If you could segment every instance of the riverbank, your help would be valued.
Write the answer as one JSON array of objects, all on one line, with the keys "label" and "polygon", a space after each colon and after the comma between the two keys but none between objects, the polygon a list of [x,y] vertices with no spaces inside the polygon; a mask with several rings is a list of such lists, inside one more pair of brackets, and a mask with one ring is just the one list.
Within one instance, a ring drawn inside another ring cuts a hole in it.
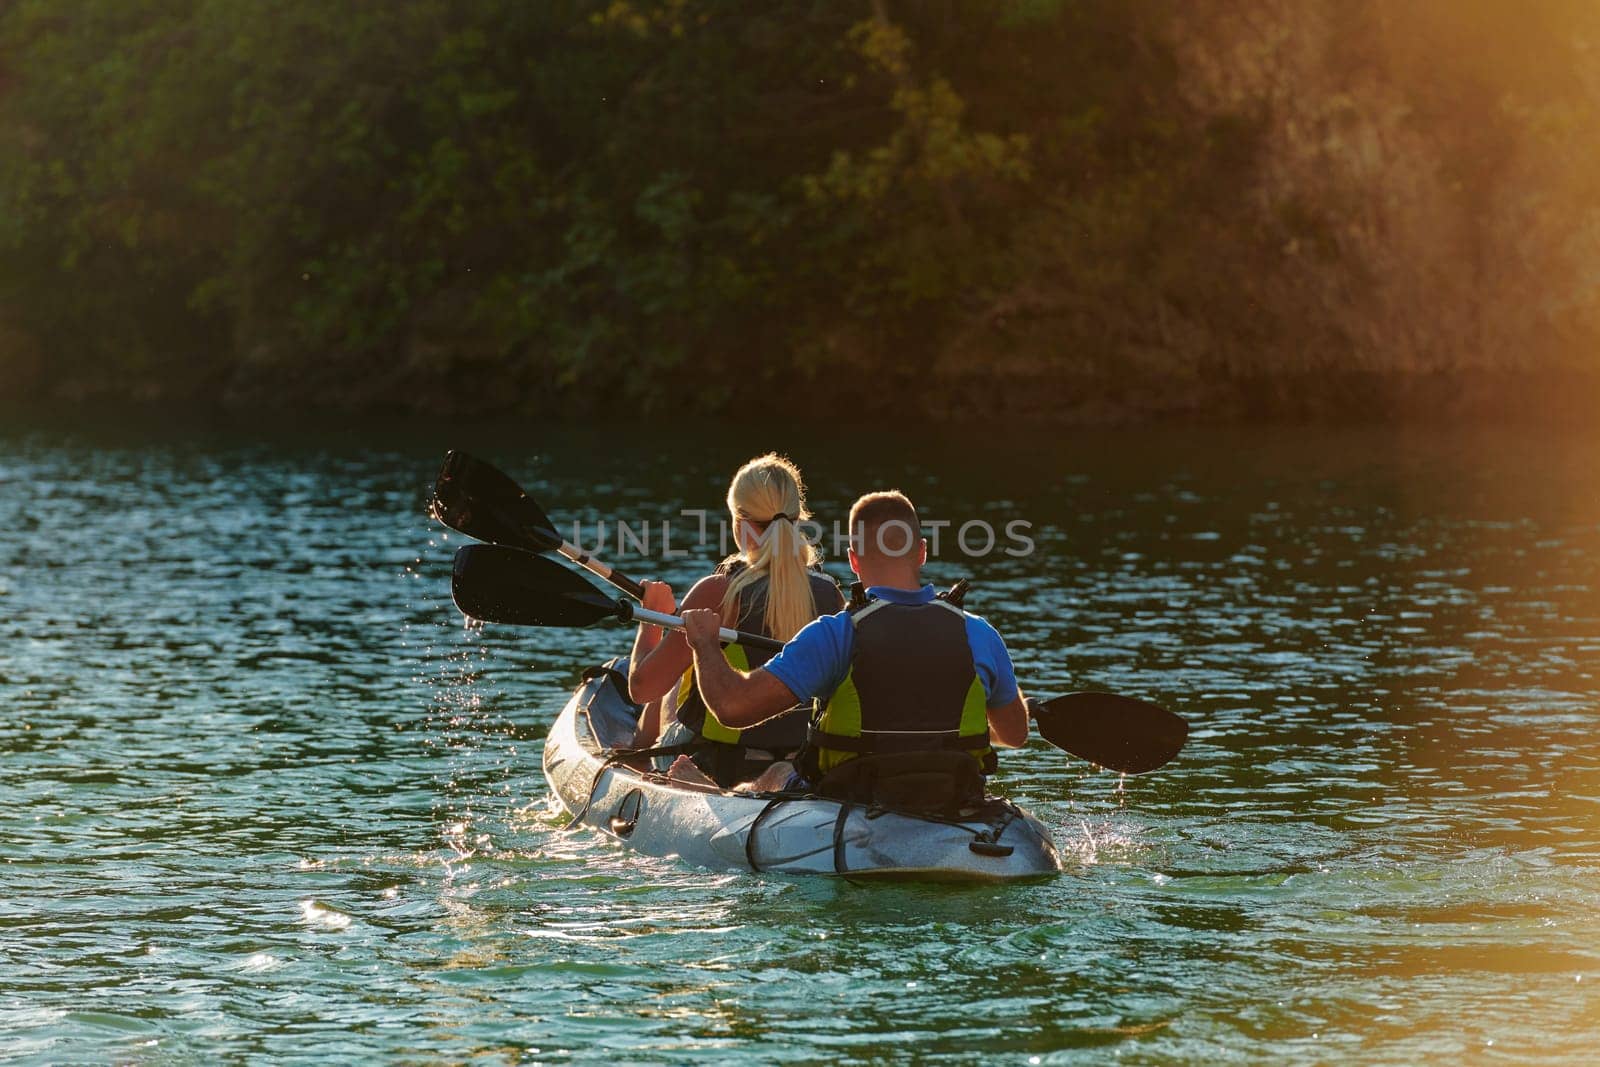
[{"label": "riverbank", "polygon": [[1530,375],[1495,371],[1424,373],[1336,372],[1321,374],[1241,375],[1212,380],[1150,378],[1112,381],[1088,377],[1060,379],[1019,376],[969,376],[956,389],[924,401],[929,413],[961,421],[1003,417],[1067,425],[1096,425],[1306,423],[1356,424],[1377,423],[1441,423],[1550,421],[1573,425],[1593,420],[1600,411],[1600,372]]},{"label": "riverbank", "polygon": [[822,424],[897,417],[979,425],[1000,419],[1052,426],[1319,424],[1438,424],[1548,422],[1572,426],[1600,418],[1600,372],[1524,373],[1484,370],[1423,373],[1350,372],[1178,376],[1055,375],[1012,369],[993,372],[940,373],[920,381],[909,375],[758,382],[749,395],[733,393],[719,405],[688,392],[642,395],[617,385],[581,389],[534,381],[507,371],[457,375],[397,372],[351,380],[259,379],[244,386],[177,387],[160,381],[74,382],[0,396],[0,412],[19,416],[47,412],[60,419],[130,414],[198,421],[252,419],[271,425],[305,418],[322,424],[346,416],[370,417],[517,420],[532,416],[556,420],[643,417],[668,421],[683,414],[713,418],[746,417],[780,408]]},{"label": "riverbank", "polygon": [[1600,140],[1599,9],[1584,0],[1552,0],[1535,16],[1505,5],[1259,0],[1218,9],[1109,2],[734,9],[715,3],[538,5],[490,0],[456,10],[403,4],[360,19],[305,1],[259,9],[120,0],[103,17],[62,20],[49,2],[13,4],[0,13],[0,50],[18,60],[0,76],[0,397],[135,400],[247,410],[731,414],[794,403],[823,418],[882,412],[1093,423],[1201,419],[1543,418],[1595,394],[1582,376],[1600,372],[1600,166],[1580,147]]}]

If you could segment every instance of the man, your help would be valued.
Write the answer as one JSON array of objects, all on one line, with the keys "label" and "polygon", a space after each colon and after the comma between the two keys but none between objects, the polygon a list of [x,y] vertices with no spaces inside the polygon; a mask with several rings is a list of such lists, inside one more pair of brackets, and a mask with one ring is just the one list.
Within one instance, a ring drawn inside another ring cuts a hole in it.
[{"label": "man", "polygon": [[[816,698],[827,698],[804,777],[824,774],[850,759],[869,754],[948,750],[968,751],[990,772],[995,766],[993,746],[1020,747],[1028,738],[1028,713],[1002,638],[987,622],[939,599],[919,575],[928,551],[913,504],[903,493],[892,491],[863,495],[851,509],[849,564],[866,588],[869,603],[810,622],[766,665],[749,673],[734,668],[722,653],[718,636],[721,618],[714,610],[688,610],[683,615],[700,693],[718,721],[730,728],[745,729]],[[787,764],[776,764],[749,786],[757,790],[800,786]]]}]

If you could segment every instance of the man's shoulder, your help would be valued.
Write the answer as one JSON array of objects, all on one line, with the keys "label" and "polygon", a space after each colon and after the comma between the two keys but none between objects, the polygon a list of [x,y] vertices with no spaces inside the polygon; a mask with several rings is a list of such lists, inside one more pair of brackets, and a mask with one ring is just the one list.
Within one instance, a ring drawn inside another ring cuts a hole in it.
[{"label": "man's shoulder", "polygon": [[848,611],[841,611],[836,613],[818,616],[801,629],[787,642],[783,651],[779,656],[794,653],[805,655],[814,655],[848,646],[853,637]]},{"label": "man's shoulder", "polygon": [[998,635],[998,629],[984,617],[971,611],[962,610],[969,628]]},{"label": "man's shoulder", "polygon": [[800,702],[826,694],[839,682],[842,670],[847,670],[852,646],[853,634],[847,611],[818,617],[797,633],[765,666],[766,670],[785,684]]},{"label": "man's shoulder", "polygon": [[849,640],[853,632],[851,613],[848,608],[836,612],[819,616],[797,634],[796,639],[808,631],[813,631],[812,640],[826,639],[836,641],[841,639]]},{"label": "man's shoulder", "polygon": [[998,630],[982,616],[967,611],[965,615],[969,642],[976,648],[981,648],[985,650],[996,649],[1000,652],[1005,653],[1005,642]]}]

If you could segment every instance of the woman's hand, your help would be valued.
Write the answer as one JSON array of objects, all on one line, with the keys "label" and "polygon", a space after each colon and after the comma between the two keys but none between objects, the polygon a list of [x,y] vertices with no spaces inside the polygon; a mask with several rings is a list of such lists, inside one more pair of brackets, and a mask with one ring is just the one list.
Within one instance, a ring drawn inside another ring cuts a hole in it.
[{"label": "woman's hand", "polygon": [[[636,632],[630,662],[630,692],[634,692],[635,684],[633,680],[638,678],[643,663],[658,647],[668,631],[651,623],[641,620]],[[667,583],[647,580],[640,583],[642,588],[641,606],[647,610],[664,614],[673,614],[677,605],[671,587]],[[653,692],[643,700],[652,700],[660,696],[660,692]]]},{"label": "woman's hand", "polygon": [[674,614],[676,607],[675,597],[669,583],[647,580],[640,583],[643,589],[642,608],[664,614]]}]

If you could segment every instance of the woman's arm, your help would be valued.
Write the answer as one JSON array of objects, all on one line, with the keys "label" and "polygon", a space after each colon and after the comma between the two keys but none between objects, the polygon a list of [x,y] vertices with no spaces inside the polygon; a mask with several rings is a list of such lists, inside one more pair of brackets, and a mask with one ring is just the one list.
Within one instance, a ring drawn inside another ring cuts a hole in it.
[{"label": "woman's arm", "polygon": [[[662,631],[652,626],[641,625],[636,640],[629,678],[630,698],[637,703],[648,703],[667,693],[693,664],[693,655],[682,633],[674,631],[661,636]],[[685,597],[678,610],[685,611],[700,608],[717,609],[726,590],[726,576],[714,574],[700,580]],[[641,657],[641,643],[647,641],[649,646]],[[645,630],[652,630],[654,637],[646,638]]]},{"label": "woman's arm", "polygon": [[[635,682],[640,668],[648,657],[660,644],[668,631],[642,622],[637,628],[630,658],[629,673],[629,696],[637,703],[651,703],[655,697],[641,698]],[[640,583],[644,590],[640,605],[648,610],[669,614],[676,613],[676,601],[668,583],[646,580]]]}]

